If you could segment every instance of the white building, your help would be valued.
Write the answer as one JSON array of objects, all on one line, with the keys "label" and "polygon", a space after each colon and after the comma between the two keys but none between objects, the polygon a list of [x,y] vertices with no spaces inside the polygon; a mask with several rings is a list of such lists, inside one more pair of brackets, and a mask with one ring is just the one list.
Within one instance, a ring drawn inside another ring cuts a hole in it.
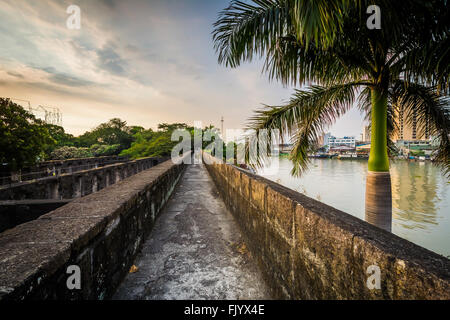
[{"label": "white building", "polygon": [[329,146],[331,135],[331,133],[327,133],[323,135],[323,146]]},{"label": "white building", "polygon": [[371,130],[370,126],[364,126],[362,136],[362,141],[365,142],[370,142],[371,140]]},{"label": "white building", "polygon": [[345,146],[355,148],[356,144],[356,140],[354,136],[346,136],[339,138],[332,136],[330,136],[328,145],[330,148],[334,148],[342,146]]}]

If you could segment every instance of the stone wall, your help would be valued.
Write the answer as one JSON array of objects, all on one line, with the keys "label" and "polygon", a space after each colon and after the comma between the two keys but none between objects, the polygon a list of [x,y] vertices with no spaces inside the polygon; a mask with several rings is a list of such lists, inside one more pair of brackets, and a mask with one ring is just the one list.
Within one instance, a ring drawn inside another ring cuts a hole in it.
[{"label": "stone wall", "polygon": [[37,180],[26,181],[8,186],[0,186],[0,200],[48,199],[70,199],[84,196],[102,189],[114,183],[155,165],[166,159],[160,158],[144,158],[126,162],[107,165],[96,168],[42,178]]},{"label": "stone wall", "polygon": [[[123,180],[100,191],[78,199],[35,220],[18,226],[0,234],[0,300],[19,299],[102,299],[110,297],[129,269],[141,245],[151,231],[158,214],[168,200],[184,169],[184,164],[175,164],[169,160],[156,166]],[[69,290],[66,284],[68,277],[67,270],[72,264],[81,268],[81,289]]]},{"label": "stone wall", "polygon": [[58,200],[51,199],[47,200],[14,200],[0,201],[0,232],[2,232],[23,223],[36,219],[42,215],[58,208],[70,202],[70,200]]},{"label": "stone wall", "polygon": [[[44,161],[30,167],[26,167],[21,170],[21,175],[20,177],[21,181],[25,181],[47,177],[54,174],[56,175],[78,171],[86,170],[112,164],[115,163],[128,161],[128,157],[118,156],[102,156],[100,157],[95,157],[59,160]],[[6,166],[0,166],[0,185],[4,185],[17,182],[18,181],[11,181],[11,173]]]},{"label": "stone wall", "polygon": [[[209,172],[247,239],[247,245],[261,267],[276,297],[291,299],[450,299],[450,260],[388,232],[373,226],[364,221],[273,182],[230,165],[220,164],[208,154],[203,154]],[[370,265],[379,266],[381,273],[381,289],[368,289],[367,280],[373,271],[367,272]]]}]

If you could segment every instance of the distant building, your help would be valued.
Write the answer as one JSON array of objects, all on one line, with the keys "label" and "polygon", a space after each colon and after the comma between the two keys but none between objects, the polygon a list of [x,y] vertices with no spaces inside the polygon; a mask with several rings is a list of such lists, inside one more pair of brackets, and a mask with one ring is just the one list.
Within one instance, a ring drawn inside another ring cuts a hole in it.
[{"label": "distant building", "polygon": [[364,126],[362,136],[362,141],[365,142],[370,142],[371,140],[371,130],[370,126]]},{"label": "distant building", "polygon": [[417,121],[417,116],[414,112],[412,115],[412,122],[407,122],[405,118],[405,111],[403,110],[403,106],[400,106],[398,111],[395,112],[398,120],[398,131],[394,137],[394,141],[403,140],[409,141],[420,140],[430,140],[428,117],[426,120],[424,128],[419,128]]},{"label": "distant building", "polygon": [[325,133],[327,134],[323,134],[321,138],[321,143],[322,141],[321,145],[324,146],[329,146],[331,135],[331,133]]},{"label": "distant building", "polygon": [[426,155],[430,155],[434,149],[431,141],[429,140],[397,140],[396,145],[398,149],[399,149],[401,154],[406,155],[412,153],[410,152],[419,151],[423,151]]},{"label": "distant building", "polygon": [[338,147],[348,147],[355,148],[356,144],[356,140],[354,136],[346,136],[339,138],[333,137],[335,136],[330,136],[329,138],[329,142],[328,147],[329,145],[330,149],[334,149]]},{"label": "distant building", "polygon": [[279,144],[278,146],[280,154],[281,153],[290,153],[292,151],[293,147],[293,145],[288,143],[284,144]]},{"label": "distant building", "polygon": [[356,152],[360,155],[369,155],[370,151],[371,145],[370,143],[364,143],[356,146]]}]

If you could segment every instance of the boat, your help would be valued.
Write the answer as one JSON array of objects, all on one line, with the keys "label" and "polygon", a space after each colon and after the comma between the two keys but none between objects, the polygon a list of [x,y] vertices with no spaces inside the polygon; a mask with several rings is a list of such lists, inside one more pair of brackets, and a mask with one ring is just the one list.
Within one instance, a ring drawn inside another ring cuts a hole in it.
[{"label": "boat", "polygon": [[331,158],[331,155],[327,154],[313,154],[315,155],[311,155],[308,157],[313,158],[323,159],[327,159]]},{"label": "boat", "polygon": [[338,159],[343,160],[355,160],[357,159],[357,155],[355,154],[340,154],[339,156],[338,154]]}]

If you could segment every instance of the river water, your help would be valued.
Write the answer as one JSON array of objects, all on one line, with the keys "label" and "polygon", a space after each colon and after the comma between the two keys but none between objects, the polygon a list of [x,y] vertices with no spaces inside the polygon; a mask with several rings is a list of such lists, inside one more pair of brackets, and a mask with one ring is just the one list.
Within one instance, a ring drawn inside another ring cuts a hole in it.
[{"label": "river water", "polygon": [[[437,167],[428,162],[408,162],[403,160],[391,161],[391,174],[393,206],[392,232],[399,236],[444,256],[450,256],[450,183]],[[365,183],[367,171],[367,161],[357,160],[319,159],[313,159],[309,169],[301,178],[291,176],[292,163],[287,158],[281,158],[277,170],[275,165],[259,170],[258,174],[350,214],[364,220]]]}]

